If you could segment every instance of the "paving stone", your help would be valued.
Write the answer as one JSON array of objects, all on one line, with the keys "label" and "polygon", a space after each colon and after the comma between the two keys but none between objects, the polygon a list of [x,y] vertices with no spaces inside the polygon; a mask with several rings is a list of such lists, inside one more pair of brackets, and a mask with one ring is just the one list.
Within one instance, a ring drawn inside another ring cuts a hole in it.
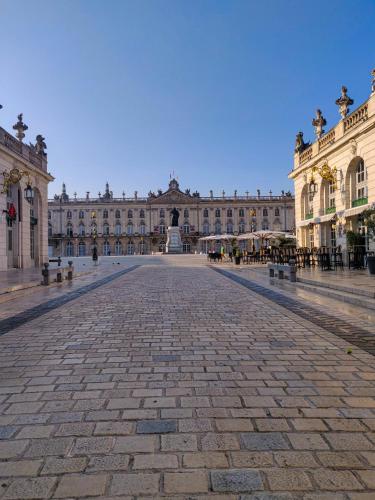
[{"label": "paving stone", "polygon": [[252,450],[280,450],[287,449],[290,447],[285,439],[281,433],[277,432],[265,432],[261,433],[242,433],[240,438],[241,444],[241,448]]},{"label": "paving stone", "polygon": [[183,455],[183,466],[189,468],[224,468],[228,467],[228,460],[225,453],[213,452],[199,452],[195,453],[187,453]]},{"label": "paving stone", "polygon": [[135,455],[134,460],[133,469],[165,469],[178,468],[178,460],[176,455],[160,454],[155,454],[147,455],[143,454],[141,455]]},{"label": "paving stone", "polygon": [[120,437],[116,438],[116,439],[113,451],[115,453],[135,453],[137,452],[150,453],[155,451],[157,446],[157,441],[156,436],[127,436],[125,437]]},{"label": "paving stone", "polygon": [[292,444],[293,448],[300,450],[328,450],[329,448],[328,444],[324,440],[322,436],[316,433],[303,433],[299,434],[295,433],[289,433],[288,437]]},{"label": "paving stone", "polygon": [[118,471],[123,470],[127,470],[129,465],[130,459],[129,455],[119,454],[117,455],[112,455],[92,456],[87,467],[86,472],[91,472],[111,470]]},{"label": "paving stone", "polygon": [[314,479],[317,483],[319,487],[324,490],[330,490],[334,491],[341,490],[360,490],[364,489],[351,471],[339,471],[320,469],[312,472]]},{"label": "paving stone", "polygon": [[41,457],[51,455],[66,455],[71,448],[73,443],[73,438],[52,438],[50,439],[40,439],[32,440],[30,446],[24,456],[27,457]]},{"label": "paving stone", "polygon": [[93,495],[98,496],[103,495],[105,490],[107,479],[106,475],[87,475],[71,475],[63,476],[54,495],[54,498],[79,497],[86,497],[89,495]]},{"label": "paving stone", "polygon": [[310,480],[306,473],[302,470],[284,469],[269,469],[265,471],[269,483],[272,490],[277,490],[281,491],[286,490],[294,491],[303,490],[307,490],[312,489],[312,485]]},{"label": "paving stone", "polygon": [[145,434],[166,433],[177,432],[177,424],[176,420],[144,420],[137,422],[136,432],[139,434]]},{"label": "paving stone", "polygon": [[166,435],[161,435],[161,451],[197,451],[197,439],[195,435],[183,434],[170,434]]},{"label": "paving stone", "polygon": [[132,433],[134,429],[134,424],[127,422],[115,422],[109,421],[111,422],[100,422],[95,425],[94,435],[128,435]]},{"label": "paving stone", "polygon": [[110,489],[110,494],[115,495],[139,495],[156,494],[159,490],[159,474],[137,473],[139,474],[114,474],[113,477]]},{"label": "paving stone", "polygon": [[42,464],[42,460],[21,460],[13,462],[9,461],[5,462],[0,462],[0,477],[6,477],[29,476],[36,476]]},{"label": "paving stone", "polygon": [[348,433],[344,432],[336,433],[331,432],[325,434],[326,439],[327,439],[332,447],[337,450],[373,450],[374,446],[363,434],[353,433]]},{"label": "paving stone", "polygon": [[177,493],[175,494],[184,493],[199,493],[208,491],[208,481],[207,476],[205,472],[184,472],[172,473],[166,472],[164,475],[164,489],[166,493]]},{"label": "paving stone", "polygon": [[26,440],[13,441],[9,440],[10,441],[0,441],[0,459],[7,459],[14,458],[23,454],[30,441]]},{"label": "paving stone", "polygon": [[255,452],[241,451],[239,452],[232,452],[231,455],[233,465],[237,468],[243,468],[241,467],[250,468],[258,468],[269,467],[273,465],[274,461],[273,456],[271,452]]},{"label": "paving stone", "polygon": [[50,495],[57,480],[57,478],[49,477],[43,478],[37,478],[17,479],[12,482],[3,497],[5,499],[16,499],[20,500],[35,499],[45,499],[50,498]]},{"label": "paving stone", "polygon": [[362,468],[364,467],[363,462],[359,459],[357,455],[352,452],[343,452],[337,451],[335,452],[318,452],[317,457],[322,464],[324,466],[328,468],[336,468],[349,469]]},{"label": "paving stone", "polygon": [[90,423],[82,422],[66,423],[59,426],[55,434],[57,436],[92,436],[94,428],[94,424]]},{"label": "paving stone", "polygon": [[51,475],[67,473],[76,473],[81,472],[86,468],[87,460],[86,458],[62,458],[50,457],[52,458],[47,458],[46,462],[40,474],[47,475]]},{"label": "paving stone", "polygon": [[217,470],[210,472],[212,487],[213,491],[218,492],[247,492],[255,490],[263,489],[263,484],[260,473],[255,470],[234,469],[225,471]]},{"label": "paving stone", "polygon": [[[228,432],[226,431],[235,432],[240,432],[253,431],[254,429],[250,419],[233,418],[226,419],[216,419],[215,424],[219,432]],[[209,430],[211,429],[206,429]]]},{"label": "paving stone", "polygon": [[17,432],[18,428],[14,426],[1,426],[0,429],[0,439],[8,439],[12,437]]}]

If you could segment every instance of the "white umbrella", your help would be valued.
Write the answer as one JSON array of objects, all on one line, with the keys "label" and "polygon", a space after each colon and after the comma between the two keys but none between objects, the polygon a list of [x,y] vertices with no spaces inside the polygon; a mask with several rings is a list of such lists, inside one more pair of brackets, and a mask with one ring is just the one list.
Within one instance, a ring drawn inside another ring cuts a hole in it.
[{"label": "white umbrella", "polygon": [[236,239],[240,240],[244,240],[259,239],[259,235],[258,237],[254,232],[252,233],[244,233],[237,237],[239,238]]}]

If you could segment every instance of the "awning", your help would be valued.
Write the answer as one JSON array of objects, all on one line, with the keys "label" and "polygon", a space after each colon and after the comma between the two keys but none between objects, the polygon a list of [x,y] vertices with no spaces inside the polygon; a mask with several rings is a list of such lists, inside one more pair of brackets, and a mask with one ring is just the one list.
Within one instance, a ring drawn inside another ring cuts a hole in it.
[{"label": "awning", "polygon": [[371,206],[370,204],[366,204],[358,207],[355,207],[345,210],[344,215],[344,217],[349,217],[357,215],[370,208]]},{"label": "awning", "polygon": [[314,223],[318,223],[316,224],[328,222],[332,220],[336,215],[336,213],[331,213],[314,219]]},{"label": "awning", "polygon": [[314,221],[313,219],[309,219],[307,220],[303,220],[296,223],[296,227],[304,227],[314,223]]}]

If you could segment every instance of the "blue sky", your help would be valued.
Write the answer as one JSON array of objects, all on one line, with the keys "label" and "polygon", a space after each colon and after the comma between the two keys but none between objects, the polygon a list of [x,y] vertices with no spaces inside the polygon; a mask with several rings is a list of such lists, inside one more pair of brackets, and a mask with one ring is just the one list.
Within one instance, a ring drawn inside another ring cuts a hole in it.
[{"label": "blue sky", "polygon": [[327,119],[327,130],[339,120],[338,108],[334,103],[344,83],[357,106],[370,94],[370,71],[375,66],[374,45],[375,1],[227,0],[53,0],[0,0],[0,44],[2,48],[0,72],[0,125],[9,131],[21,111],[29,128],[25,141],[32,141],[39,132],[45,136],[49,155],[49,169],[56,179],[50,186],[50,195],[61,190],[61,183],[65,181],[70,192],[97,194],[108,180],[115,195],[166,188],[170,172],[175,171],[182,188],[189,187],[207,195],[211,188],[218,195],[223,189],[228,193],[271,189],[275,194],[293,187],[286,176],[292,167],[295,133],[303,129],[306,139],[313,139],[312,119],[318,106]]}]

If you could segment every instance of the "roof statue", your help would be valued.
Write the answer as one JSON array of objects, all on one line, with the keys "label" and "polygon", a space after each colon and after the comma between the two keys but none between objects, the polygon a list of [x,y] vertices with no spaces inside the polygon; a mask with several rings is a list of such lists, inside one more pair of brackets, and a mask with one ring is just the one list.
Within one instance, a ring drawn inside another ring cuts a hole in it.
[{"label": "roof statue", "polygon": [[313,125],[315,129],[315,133],[318,139],[323,135],[324,131],[323,127],[327,124],[326,119],[324,118],[320,109],[316,109],[316,116],[317,117],[312,120],[312,125]]},{"label": "roof statue", "polygon": [[339,107],[339,112],[342,118],[345,118],[349,112],[349,106],[353,104],[354,102],[347,94],[347,88],[344,86],[342,86],[341,91],[341,95],[335,102]]},{"label": "roof statue", "polygon": [[297,133],[295,143],[295,153],[302,153],[310,144],[309,142],[305,143],[303,137],[303,132],[301,131]]}]

